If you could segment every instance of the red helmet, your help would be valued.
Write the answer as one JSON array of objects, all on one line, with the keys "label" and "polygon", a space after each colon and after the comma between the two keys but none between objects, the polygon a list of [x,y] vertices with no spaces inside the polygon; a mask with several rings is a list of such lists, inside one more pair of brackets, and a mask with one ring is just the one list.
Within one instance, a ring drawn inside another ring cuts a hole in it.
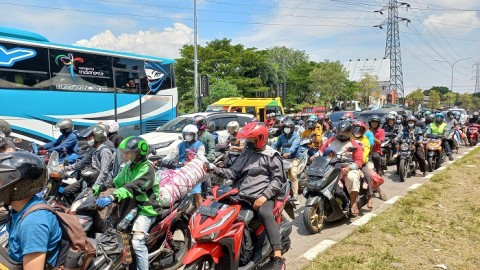
[{"label": "red helmet", "polygon": [[363,135],[367,129],[367,128],[366,124],[362,121],[357,120],[351,125],[353,126],[352,131],[352,135],[356,136],[354,137],[359,137],[363,136]]},{"label": "red helmet", "polygon": [[355,127],[357,126],[361,127],[366,130],[367,128],[366,124],[362,121],[358,120],[356,121],[352,124],[354,128]]},{"label": "red helmet", "polygon": [[241,128],[237,135],[238,140],[239,139],[256,139],[256,143],[255,146],[257,150],[262,150],[266,145],[267,144],[269,135],[268,130],[265,126],[257,122],[252,122],[247,124],[242,128]]},{"label": "red helmet", "polygon": [[348,112],[344,113],[344,118],[347,119],[347,118],[354,119],[354,114],[351,112]]}]

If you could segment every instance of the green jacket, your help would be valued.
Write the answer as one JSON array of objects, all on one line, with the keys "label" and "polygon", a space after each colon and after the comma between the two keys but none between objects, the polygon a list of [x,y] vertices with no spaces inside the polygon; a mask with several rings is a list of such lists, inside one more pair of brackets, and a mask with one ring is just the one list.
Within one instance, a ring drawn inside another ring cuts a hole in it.
[{"label": "green jacket", "polygon": [[135,199],[139,208],[140,208],[139,214],[145,216],[157,216],[158,212],[161,208],[159,201],[159,182],[155,174],[155,170],[148,160],[146,160],[136,164],[131,163],[125,165],[117,176],[112,180],[116,189],[113,194],[117,199],[119,201],[128,198]]},{"label": "green jacket", "polygon": [[426,134],[443,135],[444,135],[445,129],[447,125],[447,124],[443,122],[442,124],[438,125],[434,122],[428,126],[426,130]]},{"label": "green jacket", "polygon": [[205,131],[199,138],[200,141],[204,144],[205,148],[205,154],[207,159],[211,162],[215,160],[215,139],[213,135],[207,131]]}]

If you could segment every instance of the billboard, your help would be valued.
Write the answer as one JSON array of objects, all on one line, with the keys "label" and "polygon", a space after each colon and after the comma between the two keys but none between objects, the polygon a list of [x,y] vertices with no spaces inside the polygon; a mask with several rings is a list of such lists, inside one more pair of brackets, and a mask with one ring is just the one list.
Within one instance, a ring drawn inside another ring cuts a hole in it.
[{"label": "billboard", "polygon": [[344,62],[343,64],[349,75],[349,80],[355,81],[359,81],[363,78],[364,74],[374,75],[378,76],[378,82],[390,82],[390,59],[384,59],[362,60],[358,59],[360,60]]}]

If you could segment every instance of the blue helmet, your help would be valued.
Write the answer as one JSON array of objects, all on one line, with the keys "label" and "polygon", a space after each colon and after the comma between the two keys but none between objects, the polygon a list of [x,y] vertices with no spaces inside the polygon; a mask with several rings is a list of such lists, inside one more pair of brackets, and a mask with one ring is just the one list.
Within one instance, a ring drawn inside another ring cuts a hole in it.
[{"label": "blue helmet", "polygon": [[435,118],[440,117],[443,119],[444,117],[445,116],[441,113],[436,113],[435,116]]},{"label": "blue helmet", "polygon": [[306,120],[309,121],[314,121],[316,124],[319,120],[319,119],[317,115],[312,115]]}]

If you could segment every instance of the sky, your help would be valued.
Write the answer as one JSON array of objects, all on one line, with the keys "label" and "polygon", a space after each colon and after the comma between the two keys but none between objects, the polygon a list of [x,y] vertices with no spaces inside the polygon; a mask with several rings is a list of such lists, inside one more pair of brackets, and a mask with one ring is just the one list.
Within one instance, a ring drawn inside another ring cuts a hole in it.
[{"label": "sky", "polygon": [[[198,38],[200,45],[215,39],[231,39],[232,43],[262,49],[279,45],[305,51],[312,61],[330,60],[343,62],[370,59],[383,59],[385,52],[387,11],[383,9],[388,1],[378,0],[247,0],[240,1],[225,0],[197,0]],[[179,57],[179,48],[186,44],[193,44],[194,13],[193,0],[81,0],[71,1],[49,0],[26,0],[22,1],[0,0],[0,5],[4,15],[0,17],[0,26],[28,30],[41,34],[52,42],[110,49],[171,58]],[[480,61],[480,0],[412,0],[398,9],[400,38],[404,85],[406,93],[418,88],[427,89],[433,86],[451,86],[451,64],[459,60],[454,66],[454,92],[473,93],[475,85],[474,74],[474,64]]]}]

